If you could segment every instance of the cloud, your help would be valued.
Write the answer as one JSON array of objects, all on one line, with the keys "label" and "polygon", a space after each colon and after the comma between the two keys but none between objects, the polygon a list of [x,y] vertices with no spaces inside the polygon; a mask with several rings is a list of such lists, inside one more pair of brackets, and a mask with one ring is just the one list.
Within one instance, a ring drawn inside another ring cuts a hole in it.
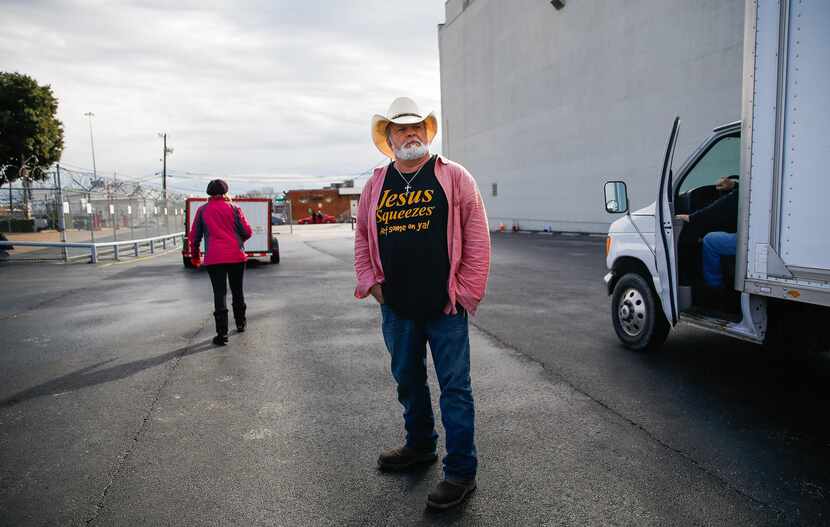
[{"label": "cloud", "polygon": [[98,172],[141,175],[158,170],[162,145],[156,134],[165,130],[175,151],[168,161],[172,169],[220,174],[250,175],[258,181],[273,173],[277,189],[285,174],[316,185],[324,175],[334,180],[373,167],[382,157],[369,140],[370,115],[384,112],[394,96],[411,95],[427,110],[439,110],[440,94],[436,25],[443,20],[443,2],[297,0],[242,2],[164,1],[103,2],[75,1],[3,2],[4,31],[0,35],[0,70],[24,72],[53,87],[60,101],[59,115],[66,127],[65,161],[90,166],[89,124],[83,113],[94,111],[93,128]]}]

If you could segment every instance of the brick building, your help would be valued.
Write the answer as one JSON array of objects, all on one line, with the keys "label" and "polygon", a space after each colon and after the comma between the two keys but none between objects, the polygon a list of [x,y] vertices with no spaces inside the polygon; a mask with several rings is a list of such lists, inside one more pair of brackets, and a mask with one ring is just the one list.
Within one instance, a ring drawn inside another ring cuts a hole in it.
[{"label": "brick building", "polygon": [[342,194],[338,188],[331,188],[327,189],[315,189],[293,190],[288,191],[285,196],[285,201],[291,203],[292,217],[293,222],[310,215],[310,211],[317,211],[334,216],[339,221],[346,221],[350,218],[351,202],[352,196]]}]

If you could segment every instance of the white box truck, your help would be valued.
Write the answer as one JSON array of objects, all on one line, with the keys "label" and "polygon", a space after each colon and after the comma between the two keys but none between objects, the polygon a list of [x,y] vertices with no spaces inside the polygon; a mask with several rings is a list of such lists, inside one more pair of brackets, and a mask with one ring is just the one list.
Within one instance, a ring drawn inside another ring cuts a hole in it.
[{"label": "white box truck", "polygon": [[[244,244],[244,251],[250,257],[269,257],[271,263],[279,263],[280,259],[279,244],[272,231],[272,201],[268,198],[238,198],[233,200],[234,204],[240,207],[252,229],[253,234]],[[190,248],[187,238],[199,207],[207,203],[208,198],[187,198],[185,216],[185,233],[182,253],[183,263],[186,268],[192,268]],[[202,241],[200,250],[204,253],[204,239]]]},{"label": "white box truck", "polygon": [[[639,350],[659,348],[672,328],[680,321],[741,339],[802,350],[807,348],[828,349],[830,310],[830,138],[827,128],[830,118],[830,0],[751,0],[746,3],[741,121],[719,126],[679,168],[672,167],[679,120],[674,120],[656,189],[657,202],[641,210],[629,213],[626,183],[614,180],[605,184],[606,211],[627,214],[611,224],[606,245],[608,273],[604,278],[612,302],[612,319],[617,336],[627,348]],[[727,200],[719,192],[725,188],[736,188],[734,219],[698,232],[695,227],[695,213],[718,202],[717,209]],[[712,268],[712,244],[705,245],[711,232],[727,243],[718,249],[720,268]],[[708,277],[719,272],[726,277],[722,290],[713,287]],[[736,179],[736,186],[721,178]]]}]

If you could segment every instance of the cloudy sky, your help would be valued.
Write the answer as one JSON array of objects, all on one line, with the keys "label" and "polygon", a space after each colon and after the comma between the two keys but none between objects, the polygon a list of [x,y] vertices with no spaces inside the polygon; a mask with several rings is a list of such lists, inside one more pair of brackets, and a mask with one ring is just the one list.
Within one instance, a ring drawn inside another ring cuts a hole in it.
[{"label": "cloudy sky", "polygon": [[[440,98],[437,26],[444,18],[444,0],[267,0],[243,1],[179,0],[110,1],[80,0],[0,0],[0,70],[23,72],[52,87],[59,100],[59,117],[64,124],[65,146],[62,162],[72,167],[92,167],[87,112],[94,112],[93,126],[97,172],[142,180],[160,170],[162,145],[157,133],[165,130],[174,153],[168,159],[172,189],[201,192],[210,176],[222,176],[247,188],[270,186],[278,189],[319,186],[367,170],[383,159],[370,140],[369,124],[372,113],[384,113],[395,96],[410,95],[425,109],[440,111]],[[433,146],[440,149],[440,135]]]}]

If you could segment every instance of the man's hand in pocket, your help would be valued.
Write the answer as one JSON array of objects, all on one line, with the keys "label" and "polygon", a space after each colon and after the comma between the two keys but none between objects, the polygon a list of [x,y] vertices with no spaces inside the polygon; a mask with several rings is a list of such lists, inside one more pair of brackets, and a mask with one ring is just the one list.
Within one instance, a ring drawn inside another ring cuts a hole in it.
[{"label": "man's hand in pocket", "polygon": [[381,285],[379,284],[375,284],[370,288],[370,293],[375,299],[379,304],[384,304],[384,300]]}]

